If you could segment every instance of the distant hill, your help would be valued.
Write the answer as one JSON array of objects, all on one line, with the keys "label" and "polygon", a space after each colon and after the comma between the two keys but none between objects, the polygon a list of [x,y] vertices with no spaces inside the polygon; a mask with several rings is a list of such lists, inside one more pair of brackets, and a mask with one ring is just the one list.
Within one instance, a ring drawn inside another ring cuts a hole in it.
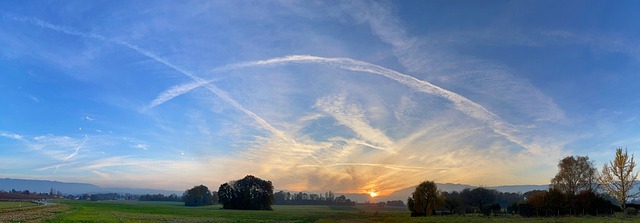
[{"label": "distant hill", "polygon": [[13,179],[5,178],[0,180],[0,190],[9,191],[13,189],[22,191],[27,189],[31,192],[45,193],[49,193],[52,188],[64,194],[71,194],[75,195],[87,193],[91,194],[100,193],[118,193],[123,194],[127,193],[134,194],[161,194],[168,195],[175,193],[180,196],[184,192],[182,191],[161,190],[155,189],[125,188],[104,188],[92,184],[82,183],[68,183],[56,181],[40,180]]}]

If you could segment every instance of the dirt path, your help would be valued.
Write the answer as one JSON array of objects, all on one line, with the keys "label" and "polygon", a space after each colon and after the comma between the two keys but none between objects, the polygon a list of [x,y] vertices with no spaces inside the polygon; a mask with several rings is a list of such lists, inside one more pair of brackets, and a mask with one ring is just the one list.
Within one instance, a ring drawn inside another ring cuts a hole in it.
[{"label": "dirt path", "polygon": [[60,204],[55,205],[39,206],[36,207],[10,209],[0,210],[0,222],[41,222],[45,220],[52,219],[59,215],[68,211],[69,210],[68,206]]}]

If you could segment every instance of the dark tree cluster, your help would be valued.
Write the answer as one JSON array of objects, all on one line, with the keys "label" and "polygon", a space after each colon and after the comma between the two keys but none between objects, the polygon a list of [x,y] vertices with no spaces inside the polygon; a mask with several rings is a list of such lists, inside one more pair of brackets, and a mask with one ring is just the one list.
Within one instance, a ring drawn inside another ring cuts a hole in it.
[{"label": "dark tree cluster", "polygon": [[179,197],[175,194],[172,194],[168,196],[166,196],[162,194],[147,194],[143,195],[140,195],[138,199],[140,201],[183,201],[181,197]]},{"label": "dark tree cluster", "polygon": [[391,206],[404,207],[405,205],[403,201],[401,200],[394,200],[390,201],[386,201],[385,204],[384,202],[385,206]]},{"label": "dark tree cluster", "polygon": [[333,192],[329,191],[323,194],[309,194],[301,192],[293,194],[289,192],[280,191],[274,194],[274,204],[283,205],[338,205],[353,206],[357,203],[347,198],[343,195],[336,197]]},{"label": "dark tree cluster", "polygon": [[199,185],[189,190],[185,191],[181,199],[185,202],[185,206],[198,206],[213,205],[214,203],[214,197],[207,187],[203,185]]},{"label": "dark tree cluster", "polygon": [[610,215],[616,211],[621,211],[620,207],[612,203],[610,197],[609,199],[603,194],[598,194],[589,189],[581,191],[574,195],[567,193],[555,188],[551,188],[546,191],[532,191],[525,193],[527,200],[524,204],[519,206],[519,210],[520,215],[529,217],[534,216],[552,216],[575,215],[581,216],[590,215]]},{"label": "dark tree cluster", "polygon": [[274,199],[273,188],[272,183],[250,175],[249,175],[242,179],[222,184],[219,188],[218,193],[219,201],[223,206],[224,209],[234,209],[257,210],[272,210],[272,206]]},{"label": "dark tree cluster", "polygon": [[459,192],[458,191],[448,192],[438,192],[436,184],[431,181],[427,181],[420,184],[410,198],[408,198],[408,206],[413,216],[426,216],[433,215],[437,213],[446,214],[482,213],[487,216],[492,214],[496,215],[503,212],[503,207],[507,207],[507,212],[515,212],[515,208],[519,202],[524,201],[524,196],[517,193],[509,193],[499,192],[493,189],[489,189],[482,187],[472,188],[467,188]]},{"label": "dark tree cluster", "polygon": [[[591,162],[587,156],[568,156],[559,161],[558,166],[558,172],[555,177],[551,179],[551,188],[545,191],[539,190],[525,193],[526,201],[519,205],[517,210],[520,215],[527,216],[555,216],[572,215],[576,216],[595,215],[612,215],[613,212],[622,210],[618,205],[625,207],[627,195],[626,193],[622,196],[611,197],[610,194],[616,195],[623,190],[605,190],[608,194],[597,194],[599,186],[607,187],[625,180],[625,177],[618,178],[618,181],[604,170],[600,180],[597,176],[597,170],[593,162]],[[626,150],[623,154],[621,149],[617,149],[616,159],[620,159],[620,162],[610,162],[611,166],[615,166],[630,173],[633,173],[632,161],[625,160]],[[618,199],[620,204],[613,204]]]},{"label": "dark tree cluster", "polygon": [[489,215],[492,213],[497,214],[495,210],[500,210],[500,204],[496,204],[499,192],[496,190],[489,189],[482,187],[476,187],[478,188],[471,189],[467,188],[460,192],[461,197],[465,205],[474,212],[480,212],[485,215]]},{"label": "dark tree cluster", "polygon": [[92,194],[89,196],[89,200],[93,201],[106,200],[121,200],[121,195],[117,193],[100,193],[98,194]]},{"label": "dark tree cluster", "polygon": [[408,198],[408,207],[411,212],[411,217],[418,216],[429,216],[435,214],[436,206],[438,202],[438,195],[437,188],[436,184],[432,181],[425,181],[418,185],[415,190],[412,194],[412,197]]},{"label": "dark tree cluster", "polygon": [[16,200],[14,201],[23,200],[47,199],[52,198],[45,193],[39,193],[31,192],[27,190],[23,191],[19,191],[13,190],[8,192],[2,191],[0,191],[0,200],[9,201],[11,201]]},{"label": "dark tree cluster", "polygon": [[485,215],[497,215],[502,212],[505,207],[507,212],[512,212],[511,207],[515,204],[524,200],[524,198],[521,194],[505,192],[500,192],[494,189],[490,189],[482,187],[475,188],[467,188],[458,193],[457,191],[451,192],[442,192],[440,195],[446,212],[452,214],[475,213],[481,213]]},{"label": "dark tree cluster", "polygon": [[29,196],[29,195],[36,196],[48,196],[50,195],[46,193],[42,193],[32,192],[28,190],[23,190],[25,191],[19,190],[12,189],[12,190],[5,192],[4,190],[0,190],[0,193],[17,194],[19,194]]}]

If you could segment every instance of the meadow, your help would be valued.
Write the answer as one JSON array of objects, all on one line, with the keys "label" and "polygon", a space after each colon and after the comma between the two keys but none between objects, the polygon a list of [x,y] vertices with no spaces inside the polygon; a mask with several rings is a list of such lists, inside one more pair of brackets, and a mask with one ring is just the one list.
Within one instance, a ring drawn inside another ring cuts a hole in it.
[{"label": "meadow", "polygon": [[24,207],[34,206],[38,205],[38,204],[27,201],[26,202],[12,201],[3,201],[1,202],[0,203],[0,209],[6,209]]},{"label": "meadow", "polygon": [[637,222],[637,218],[588,217],[526,218],[515,216],[485,217],[476,215],[454,216],[438,216],[411,218],[408,210],[401,208],[382,208],[362,206],[349,207],[343,206],[274,205],[274,211],[223,210],[220,205],[196,207],[186,207],[180,202],[118,201],[60,201],[60,204],[40,207],[20,208],[8,208],[0,210],[0,222],[318,222],[322,223],[337,222],[464,222],[529,222],[533,223],[552,222]]}]

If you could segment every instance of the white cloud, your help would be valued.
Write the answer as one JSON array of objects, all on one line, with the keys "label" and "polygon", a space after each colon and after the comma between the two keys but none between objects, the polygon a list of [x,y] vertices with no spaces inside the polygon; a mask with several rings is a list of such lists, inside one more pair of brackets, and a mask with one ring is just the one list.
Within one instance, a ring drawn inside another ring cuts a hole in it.
[{"label": "white cloud", "polygon": [[149,146],[147,144],[139,143],[134,145],[133,144],[133,148],[145,150],[145,151],[148,150]]},{"label": "white cloud", "polygon": [[20,141],[24,140],[24,139],[21,135],[13,133],[0,132],[0,136],[7,138],[16,140]]},{"label": "white cloud", "polygon": [[361,107],[354,103],[348,103],[345,95],[334,95],[319,99],[315,106],[321,110],[335,118],[339,123],[350,128],[366,141],[374,145],[367,145],[373,148],[380,149],[388,152],[395,153],[394,149],[389,148],[392,143],[393,145],[393,140],[386,135],[382,130],[371,127],[371,126],[366,119],[364,112]]}]

